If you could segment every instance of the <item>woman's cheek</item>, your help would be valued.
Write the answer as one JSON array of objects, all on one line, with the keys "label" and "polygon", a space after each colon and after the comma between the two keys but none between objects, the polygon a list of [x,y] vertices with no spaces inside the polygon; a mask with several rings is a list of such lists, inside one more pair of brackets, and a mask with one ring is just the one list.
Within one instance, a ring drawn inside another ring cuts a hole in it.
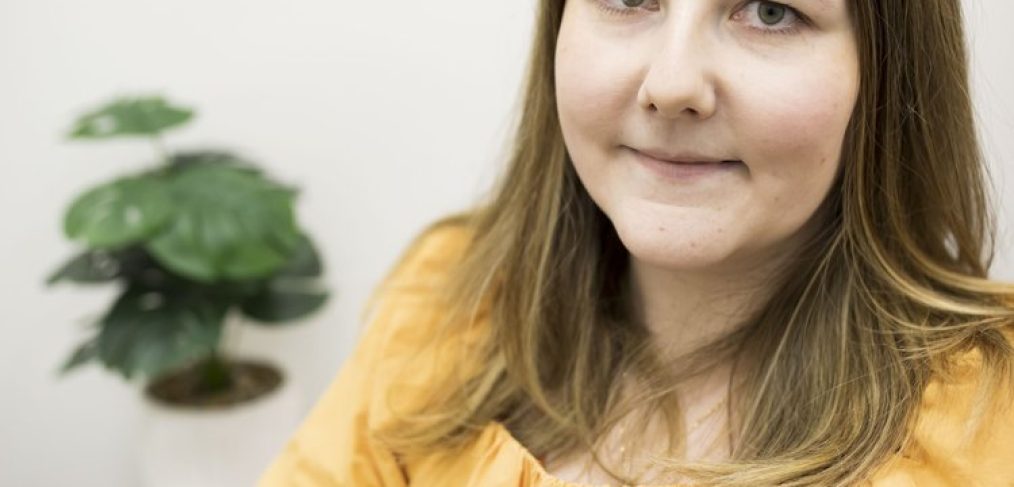
[{"label": "woman's cheek", "polygon": [[614,130],[619,117],[630,98],[623,91],[627,89],[621,80],[622,69],[609,65],[606,54],[595,55],[588,47],[576,47],[567,51],[565,56],[559,56],[556,71],[556,94],[560,116],[578,127],[587,136],[615,138]]},{"label": "woman's cheek", "polygon": [[848,80],[786,74],[777,82],[766,84],[756,83],[740,91],[744,94],[740,114],[744,118],[741,132],[749,142],[747,162],[753,162],[758,171],[783,179],[796,180],[802,179],[823,180],[831,178],[837,165],[844,136],[855,100],[855,89]]},{"label": "woman's cheek", "polygon": [[792,73],[782,76],[782,83],[754,84],[750,89],[742,88],[741,92],[756,91],[741,101],[737,126],[744,158],[749,165],[754,197],[751,201],[757,222],[768,229],[772,238],[783,238],[795,232],[812,214],[827,196],[839,165],[843,139],[849,120],[856,91],[848,80],[821,78]]}]

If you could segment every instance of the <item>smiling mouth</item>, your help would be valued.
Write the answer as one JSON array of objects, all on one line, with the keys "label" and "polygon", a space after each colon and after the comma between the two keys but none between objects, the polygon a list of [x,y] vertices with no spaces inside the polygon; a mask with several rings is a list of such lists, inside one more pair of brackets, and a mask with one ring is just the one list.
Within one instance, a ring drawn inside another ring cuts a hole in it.
[{"label": "smiling mouth", "polygon": [[733,174],[739,167],[743,167],[743,162],[736,160],[708,160],[704,156],[690,155],[680,155],[678,159],[661,159],[635,149],[630,149],[637,163],[661,179],[682,184],[706,178],[717,177],[723,174]]},{"label": "smiling mouth", "polygon": [[736,160],[725,160],[693,153],[685,153],[672,155],[666,154],[660,151],[646,150],[641,150],[630,147],[624,147],[634,152],[640,157],[650,159],[657,162],[667,164],[684,166],[697,165],[729,165],[742,163],[742,161]]}]

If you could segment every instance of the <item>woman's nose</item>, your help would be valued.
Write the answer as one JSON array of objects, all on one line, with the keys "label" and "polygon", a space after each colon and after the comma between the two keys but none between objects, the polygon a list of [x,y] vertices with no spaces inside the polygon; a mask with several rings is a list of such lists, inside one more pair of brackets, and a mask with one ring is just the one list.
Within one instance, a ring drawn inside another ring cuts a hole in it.
[{"label": "woman's nose", "polygon": [[711,117],[716,109],[716,95],[714,61],[706,33],[690,22],[677,22],[681,25],[668,27],[648,59],[649,63],[638,94],[638,104],[647,110],[667,118],[690,117],[704,119]]}]

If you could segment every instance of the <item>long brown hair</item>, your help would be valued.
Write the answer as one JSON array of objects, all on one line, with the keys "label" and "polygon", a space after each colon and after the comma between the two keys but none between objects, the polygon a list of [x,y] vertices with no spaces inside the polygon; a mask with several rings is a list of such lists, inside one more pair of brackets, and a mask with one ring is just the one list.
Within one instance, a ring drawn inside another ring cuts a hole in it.
[{"label": "long brown hair", "polygon": [[[470,212],[438,224],[466,226],[474,237],[444,290],[446,330],[468,327],[481,318],[489,327],[488,339],[470,353],[481,367],[466,377],[450,377],[432,386],[433,397],[424,410],[405,415],[397,426],[378,433],[391,447],[405,454],[455,448],[492,421],[502,422],[533,454],[564,454],[594,447],[606,431],[637,404],[648,404],[671,421],[672,453],[680,452],[678,403],[673,383],[708,366],[707,357],[754,357],[729,405],[735,440],[730,460],[714,465],[662,461],[672,472],[714,485],[839,485],[863,480],[906,443],[929,378],[948,375],[948,356],[974,349],[981,355],[979,411],[1012,386],[1012,349],[1002,332],[1014,322],[1014,286],[988,280],[994,237],[988,180],[976,136],[969,91],[960,1],[849,1],[860,53],[861,87],[843,147],[840,174],[815,217],[820,227],[781,278],[779,291],[751,321],[732,334],[682,359],[680,373],[660,361],[650,345],[650,334],[625,311],[628,294],[623,283],[629,257],[609,223],[584,190],[572,166],[560,130],[554,93],[554,52],[565,0],[542,0],[540,5],[523,100],[507,168],[488,201]],[[628,372],[644,379],[646,393],[631,398],[617,379]]]}]

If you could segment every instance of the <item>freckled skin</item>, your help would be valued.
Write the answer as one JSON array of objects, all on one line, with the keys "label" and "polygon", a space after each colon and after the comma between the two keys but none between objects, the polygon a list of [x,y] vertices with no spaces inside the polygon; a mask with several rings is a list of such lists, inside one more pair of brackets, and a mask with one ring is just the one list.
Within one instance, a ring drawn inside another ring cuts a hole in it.
[{"label": "freckled skin", "polygon": [[[829,191],[839,164],[843,139],[858,92],[858,64],[855,39],[844,0],[836,0],[834,9],[809,12],[807,2],[788,2],[814,21],[794,34],[763,35],[750,26],[765,27],[755,18],[734,16],[728,1],[708,0],[662,1],[660,10],[642,9],[631,15],[611,15],[601,10],[596,1],[622,7],[622,0],[568,0],[557,44],[556,63],[557,106],[566,146],[582,183],[615,227],[623,243],[635,258],[661,268],[729,272],[789,249]],[[745,162],[732,172],[691,183],[664,181],[634,162],[632,152],[622,146],[657,147],[673,152],[687,151]]]}]

